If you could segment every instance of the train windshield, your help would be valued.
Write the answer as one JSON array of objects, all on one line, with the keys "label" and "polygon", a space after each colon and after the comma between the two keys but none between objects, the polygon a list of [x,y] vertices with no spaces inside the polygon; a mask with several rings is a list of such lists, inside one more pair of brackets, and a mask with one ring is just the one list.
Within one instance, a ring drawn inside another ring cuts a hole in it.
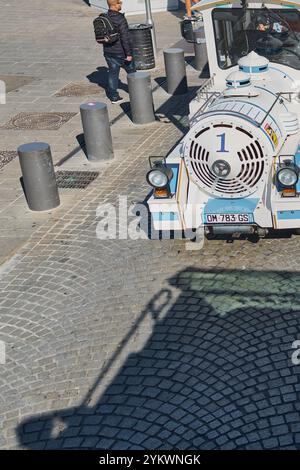
[{"label": "train windshield", "polygon": [[214,30],[218,61],[220,68],[225,69],[234,66],[241,57],[246,55],[253,50],[263,56],[274,62],[289,66],[296,69],[300,69],[300,15],[297,9],[270,9],[266,8],[256,9],[218,8],[213,10],[213,18]]}]

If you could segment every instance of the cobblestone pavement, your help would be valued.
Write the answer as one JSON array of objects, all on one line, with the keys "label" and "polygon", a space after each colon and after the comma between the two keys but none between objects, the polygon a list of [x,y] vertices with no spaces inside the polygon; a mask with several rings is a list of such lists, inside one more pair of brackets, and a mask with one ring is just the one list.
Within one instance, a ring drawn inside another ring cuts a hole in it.
[{"label": "cobblestone pavement", "polygon": [[[119,106],[111,106],[104,91],[107,82],[106,65],[102,52],[102,47],[95,42],[92,21],[100,10],[89,8],[83,0],[52,0],[45,5],[37,0],[11,0],[1,5],[0,53],[0,79],[6,83],[6,105],[0,105],[0,264],[17,252],[37,227],[49,219],[55,220],[55,215],[48,213],[33,213],[28,210],[19,179],[21,175],[18,158],[1,168],[16,151],[19,145],[33,141],[44,141],[50,143],[54,164],[75,152],[75,156],[63,166],[88,170],[88,166],[84,152],[79,145],[82,141],[82,130],[79,107],[81,103],[93,100],[107,102],[110,120],[116,124],[112,126],[114,149],[116,158],[121,158],[125,149],[139,138],[140,130],[130,122],[128,101]],[[157,33],[159,52],[155,69],[151,71],[153,88],[155,89],[154,102],[156,110],[166,98],[166,94],[156,81],[164,76],[162,50],[180,40],[178,12],[172,13],[155,13],[154,17]],[[56,130],[27,129],[7,128],[6,124],[17,116],[26,113],[68,113],[76,115]],[[123,97],[128,98],[125,72],[122,70],[120,87]],[[144,20],[144,15],[128,16],[129,22],[139,22]],[[61,196],[63,205],[68,204],[69,193],[64,192]],[[167,31],[165,27],[166,20],[170,27]],[[69,93],[58,93],[67,88]]]},{"label": "cobblestone pavement", "polygon": [[206,241],[202,251],[188,251],[184,240],[115,239],[99,240],[96,235],[99,218],[98,206],[104,203],[119,204],[119,196],[127,196],[130,203],[144,202],[148,192],[145,177],[148,155],[164,155],[182,136],[186,111],[186,97],[169,98],[160,110],[171,118],[140,129],[135,141],[114,164],[102,169],[101,174],[80,196],[72,195],[54,217],[44,222],[33,234],[28,243],[0,269],[0,339],[6,343],[7,361],[0,366],[1,448],[64,449],[76,448],[119,449],[251,449],[300,448],[299,366],[292,363],[293,342],[299,338],[299,238],[295,236],[261,240]]},{"label": "cobblestone pavement", "polygon": [[147,155],[166,152],[182,133],[171,123],[158,123],[146,129],[139,145],[132,148],[118,165],[107,170],[100,184],[96,180],[81,199],[75,203],[56,224],[46,224],[38,229],[30,241],[6,269],[1,281],[1,339],[6,342],[8,359],[2,370],[0,389],[3,413],[1,447],[6,448],[122,448],[163,449],[300,448],[299,401],[299,366],[291,364],[292,344],[299,335],[299,283],[298,264],[299,242],[297,237],[263,240],[256,243],[239,240],[231,244],[222,240],[206,242],[202,251],[187,251],[182,240],[97,240],[97,206],[103,202],[118,204],[118,195],[127,195],[130,201],[143,201],[148,190],[144,180]]}]

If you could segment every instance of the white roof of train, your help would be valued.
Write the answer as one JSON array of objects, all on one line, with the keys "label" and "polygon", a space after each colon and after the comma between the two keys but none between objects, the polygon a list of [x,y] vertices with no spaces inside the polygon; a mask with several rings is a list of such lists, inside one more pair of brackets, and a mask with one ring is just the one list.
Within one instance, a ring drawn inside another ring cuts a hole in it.
[{"label": "white roof of train", "polygon": [[[241,7],[241,3],[240,1],[232,2],[234,1],[224,0],[202,0],[198,3],[197,3],[191,7],[191,10],[202,10],[212,8],[216,6],[226,5],[231,4],[234,6]],[[293,6],[300,9],[300,0],[267,0],[264,4],[273,4],[282,5]],[[265,2],[254,0],[250,0],[249,4],[254,4],[256,3],[261,4]]]}]

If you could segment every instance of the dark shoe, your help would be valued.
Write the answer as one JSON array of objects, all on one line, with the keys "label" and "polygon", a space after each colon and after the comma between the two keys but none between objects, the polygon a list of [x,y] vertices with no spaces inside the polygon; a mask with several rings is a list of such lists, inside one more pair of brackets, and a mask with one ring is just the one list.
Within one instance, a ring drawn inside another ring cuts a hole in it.
[{"label": "dark shoe", "polygon": [[117,97],[112,99],[111,98],[111,103],[114,104],[118,104],[123,102],[124,100],[125,99],[120,96]]}]

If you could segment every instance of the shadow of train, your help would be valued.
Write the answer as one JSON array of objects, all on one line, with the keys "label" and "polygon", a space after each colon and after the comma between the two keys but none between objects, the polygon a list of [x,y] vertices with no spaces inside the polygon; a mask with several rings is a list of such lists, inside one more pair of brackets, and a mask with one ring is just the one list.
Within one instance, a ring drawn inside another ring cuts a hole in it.
[{"label": "shadow of train", "polygon": [[[219,270],[198,270],[190,267],[168,281],[181,292],[174,302],[168,289],[158,292],[145,309],[119,349],[98,378],[82,405],[27,419],[19,425],[17,432],[20,444],[27,448],[129,449],[223,449],[300,448],[300,404],[298,400],[300,367],[292,364],[292,345],[300,329],[300,275],[294,272]],[[93,395],[97,397],[97,388],[117,357],[147,315],[152,317],[154,325],[152,333],[142,350],[129,356],[114,379],[94,406],[88,405]],[[32,427],[38,421],[39,437],[32,439]]]}]

